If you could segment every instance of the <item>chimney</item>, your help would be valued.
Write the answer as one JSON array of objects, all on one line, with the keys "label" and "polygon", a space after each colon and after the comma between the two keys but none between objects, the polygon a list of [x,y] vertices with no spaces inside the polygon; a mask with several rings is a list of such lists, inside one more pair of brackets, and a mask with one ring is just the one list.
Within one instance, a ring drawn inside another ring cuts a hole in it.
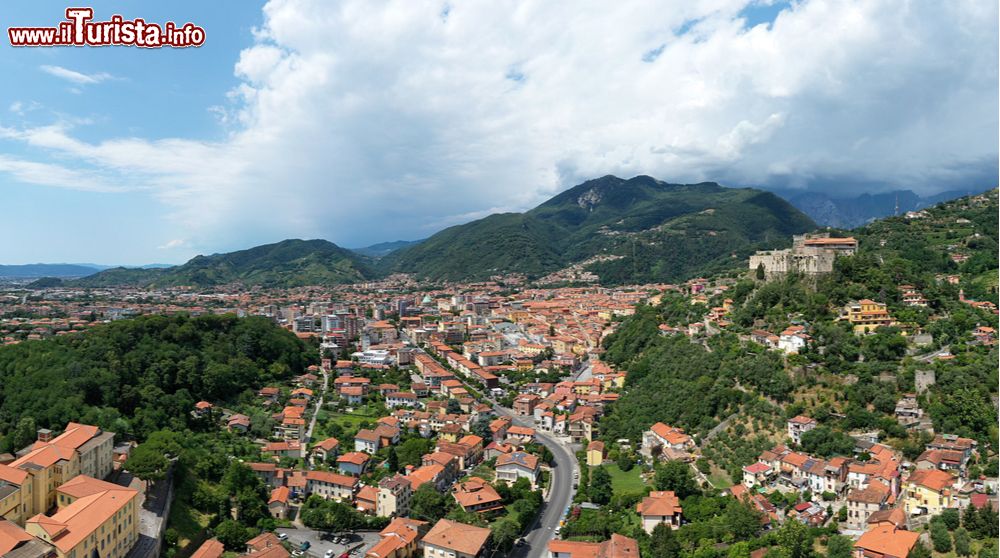
[{"label": "chimney", "polygon": [[52,431],[48,429],[43,428],[37,430],[37,442],[50,442],[52,438]]}]

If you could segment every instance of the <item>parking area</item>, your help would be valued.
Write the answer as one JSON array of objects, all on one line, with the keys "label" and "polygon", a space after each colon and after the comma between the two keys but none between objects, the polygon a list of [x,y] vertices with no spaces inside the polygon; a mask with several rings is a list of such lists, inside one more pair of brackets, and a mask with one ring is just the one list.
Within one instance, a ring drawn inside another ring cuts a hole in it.
[{"label": "parking area", "polygon": [[[323,558],[328,555],[337,558],[347,553],[351,558],[363,557],[367,551],[377,543],[379,539],[378,532],[335,533],[326,539],[324,533],[308,529],[286,528],[277,528],[276,533],[287,535],[287,539],[293,549],[298,549],[305,542],[309,542],[309,548],[304,552],[304,556],[311,558]],[[346,543],[337,542],[338,539],[347,539]]]}]

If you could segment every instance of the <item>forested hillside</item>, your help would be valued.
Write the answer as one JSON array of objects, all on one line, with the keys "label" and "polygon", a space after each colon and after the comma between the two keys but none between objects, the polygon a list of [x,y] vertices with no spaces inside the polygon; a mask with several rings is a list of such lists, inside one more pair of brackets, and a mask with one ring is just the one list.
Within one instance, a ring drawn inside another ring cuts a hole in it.
[{"label": "forested hillside", "polygon": [[[610,441],[623,436],[633,439],[657,420],[702,434],[740,407],[754,416],[737,427],[779,437],[785,419],[804,412],[819,421],[827,438],[809,449],[820,454],[842,449],[844,432],[873,430],[911,459],[921,452],[928,436],[902,427],[892,414],[903,393],[917,393],[916,375],[933,373],[937,380],[918,395],[918,403],[931,419],[935,431],[978,439],[985,460],[977,465],[996,474],[997,462],[985,457],[998,448],[997,416],[998,356],[996,343],[983,343],[973,335],[979,326],[998,329],[996,307],[974,301],[997,301],[997,190],[986,194],[943,204],[913,218],[889,218],[849,232],[861,242],[857,256],[837,258],[833,273],[814,281],[794,276],[766,283],[744,278],[707,300],[707,304],[693,304],[689,296],[667,293],[657,307],[641,307],[605,340],[605,359],[629,371],[627,392],[602,422],[602,435]],[[898,325],[880,328],[872,335],[856,335],[847,321],[839,319],[846,304],[865,298],[884,303]],[[682,326],[702,320],[709,308],[721,306],[724,299],[731,299],[730,323],[712,337],[662,336],[658,324]],[[748,340],[752,329],[777,333],[792,325],[802,326],[811,342],[800,354],[787,356]],[[720,452],[706,451],[732,473],[752,459],[765,438],[751,440],[748,431],[738,438],[728,431],[720,437],[731,446]],[[909,304],[902,293],[915,290],[923,295],[924,304]]]},{"label": "forested hillside", "polygon": [[609,175],[574,186],[528,212],[498,214],[444,230],[413,246],[405,247],[386,256],[378,263],[383,272],[409,272],[419,277],[450,280],[484,279],[496,274],[519,273],[536,278],[585,261],[585,268],[599,275],[602,282],[611,284],[681,280],[699,274],[728,269],[758,248],[788,244],[791,235],[815,228],[813,221],[776,195],[756,190],[725,188],[715,183],[669,184],[644,175],[627,180]]},{"label": "forested hillside", "polygon": [[0,347],[0,432],[5,433],[0,451],[16,450],[34,439],[35,426],[62,429],[67,421],[89,422],[115,432],[135,434],[141,438],[158,429],[185,430],[194,404],[200,400],[227,401],[271,381],[302,373],[315,357],[302,341],[265,318],[224,316],[177,316],[146,316],[96,327],[85,333]]}]

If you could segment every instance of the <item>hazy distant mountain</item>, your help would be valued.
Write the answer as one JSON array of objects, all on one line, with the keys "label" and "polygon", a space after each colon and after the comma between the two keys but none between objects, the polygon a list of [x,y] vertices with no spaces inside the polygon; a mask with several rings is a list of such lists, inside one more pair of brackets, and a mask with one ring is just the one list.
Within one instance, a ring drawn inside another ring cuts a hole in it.
[{"label": "hazy distant mountain", "polygon": [[420,243],[423,239],[413,241],[399,240],[395,241],[378,243],[366,247],[350,249],[356,252],[374,258],[381,258],[397,250]]},{"label": "hazy distant mountain", "polygon": [[922,209],[936,204],[979,192],[980,191],[949,191],[923,198],[910,190],[903,190],[874,194],[867,193],[853,197],[835,197],[827,193],[810,191],[802,192],[787,190],[779,191],[773,191],[808,215],[820,225],[841,228],[852,228],[866,224],[876,219]]},{"label": "hazy distant mountain", "polygon": [[40,264],[6,265],[0,265],[0,277],[7,278],[27,278],[56,277],[67,278],[84,277],[96,273],[103,268],[88,264]]},{"label": "hazy distant mountain", "polygon": [[70,283],[79,286],[95,287],[125,285],[150,286],[196,286],[203,287],[234,283],[275,287],[290,287],[308,285],[330,285],[365,280],[373,275],[367,258],[325,240],[304,240],[293,239],[234,252],[207,256],[197,256],[183,265],[164,268],[143,269],[113,268]]},{"label": "hazy distant mountain", "polygon": [[598,274],[605,283],[674,281],[731,265],[762,245],[773,246],[790,243],[790,235],[815,228],[815,222],[775,194],[758,190],[725,188],[715,183],[669,184],[644,175],[627,180],[610,175],[575,186],[526,213],[495,214],[469,223],[448,228],[415,245],[395,251],[378,261],[382,272],[408,272],[424,278],[452,280],[485,279],[492,275],[514,272],[536,278],[585,261],[584,268]]}]

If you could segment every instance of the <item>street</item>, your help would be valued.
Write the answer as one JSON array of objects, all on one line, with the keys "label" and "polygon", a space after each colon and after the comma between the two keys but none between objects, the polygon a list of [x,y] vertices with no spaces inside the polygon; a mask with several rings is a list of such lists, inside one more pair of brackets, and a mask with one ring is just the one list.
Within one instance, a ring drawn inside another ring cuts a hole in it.
[{"label": "street", "polygon": [[[548,499],[543,506],[541,514],[534,527],[525,537],[526,544],[513,550],[511,555],[520,558],[541,558],[547,555],[547,543],[554,538],[554,532],[573,498],[573,475],[577,465],[576,459],[573,453],[566,445],[549,435],[536,429],[536,439],[552,452],[554,461],[551,472],[551,488]],[[533,419],[514,415],[511,410],[495,405],[494,408],[498,415],[511,417],[513,424],[534,428]]]}]

